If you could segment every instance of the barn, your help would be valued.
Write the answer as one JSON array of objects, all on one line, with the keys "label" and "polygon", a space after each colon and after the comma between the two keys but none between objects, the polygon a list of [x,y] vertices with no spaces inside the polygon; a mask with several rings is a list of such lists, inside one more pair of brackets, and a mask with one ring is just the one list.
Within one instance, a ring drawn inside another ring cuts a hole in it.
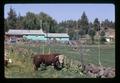
[{"label": "barn", "polygon": [[19,30],[17,29],[13,30],[15,29],[10,29],[9,31],[5,33],[6,38],[10,39],[8,40],[14,40],[12,39],[16,40],[22,38],[35,41],[44,41],[51,40],[55,40],[63,42],[69,41],[69,35],[66,33],[44,33],[42,29],[38,30]]}]

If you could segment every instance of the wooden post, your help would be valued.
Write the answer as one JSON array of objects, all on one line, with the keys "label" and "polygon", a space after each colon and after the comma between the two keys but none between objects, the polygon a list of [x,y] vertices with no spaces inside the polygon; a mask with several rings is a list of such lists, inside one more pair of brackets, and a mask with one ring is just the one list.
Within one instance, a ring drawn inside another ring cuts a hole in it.
[{"label": "wooden post", "polygon": [[70,61],[70,67],[72,67],[72,63],[73,63],[71,58]]},{"label": "wooden post", "polygon": [[98,59],[98,64],[101,66],[100,54],[100,32],[99,30],[99,34],[98,43],[98,52],[99,50]]},{"label": "wooden post", "polygon": [[67,59],[65,55],[64,61],[65,65],[67,63]]},{"label": "wooden post", "polygon": [[49,53],[48,54],[52,53],[51,52],[49,47]]},{"label": "wooden post", "polygon": [[43,55],[44,53],[44,43],[43,45]]}]

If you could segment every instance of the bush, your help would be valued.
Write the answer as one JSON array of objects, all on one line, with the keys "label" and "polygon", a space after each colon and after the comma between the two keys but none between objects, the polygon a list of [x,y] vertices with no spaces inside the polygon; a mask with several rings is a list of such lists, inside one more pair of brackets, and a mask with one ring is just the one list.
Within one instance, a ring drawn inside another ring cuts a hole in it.
[{"label": "bush", "polygon": [[103,44],[107,41],[106,40],[105,37],[101,37],[100,39],[100,43]]}]

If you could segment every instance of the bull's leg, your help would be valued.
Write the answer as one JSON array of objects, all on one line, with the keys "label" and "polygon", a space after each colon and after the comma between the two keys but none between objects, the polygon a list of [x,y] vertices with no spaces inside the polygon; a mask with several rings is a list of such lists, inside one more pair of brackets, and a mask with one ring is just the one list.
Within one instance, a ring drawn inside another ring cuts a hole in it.
[{"label": "bull's leg", "polygon": [[43,64],[43,62],[40,66],[42,65],[41,70],[42,72],[42,70],[46,70],[46,64]]},{"label": "bull's leg", "polygon": [[54,65],[54,69],[59,70],[61,69],[59,68],[60,64],[59,63],[55,63]]},{"label": "bull's leg", "polygon": [[58,66],[54,65],[54,69],[57,69],[57,67]]},{"label": "bull's leg", "polygon": [[44,70],[48,69],[46,68],[47,66],[45,63],[44,66]]},{"label": "bull's leg", "polygon": [[65,68],[65,66],[63,62],[62,64],[62,68]]}]

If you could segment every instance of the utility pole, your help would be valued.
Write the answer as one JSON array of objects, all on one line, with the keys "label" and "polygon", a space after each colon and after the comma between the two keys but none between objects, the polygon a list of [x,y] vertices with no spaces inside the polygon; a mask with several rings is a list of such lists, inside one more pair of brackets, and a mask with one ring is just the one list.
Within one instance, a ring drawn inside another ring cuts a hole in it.
[{"label": "utility pole", "polygon": [[80,55],[80,60],[82,68],[83,70],[84,66],[84,59],[83,61],[84,57],[83,59],[84,53],[83,55],[84,51],[83,45],[84,41],[81,40],[80,43],[80,47],[79,51]]},{"label": "utility pole", "polygon": [[[99,50],[98,59],[98,63],[101,67],[101,60],[100,57],[101,59],[100,54],[101,56],[100,51],[100,29],[98,32],[98,52]],[[101,26],[100,27],[101,29]]]},{"label": "utility pole", "polygon": [[[43,29],[43,21],[41,19],[40,21],[41,25],[40,23],[41,26],[42,31]],[[44,51],[45,45],[44,47],[45,41],[43,39],[43,53],[44,55]]]}]

